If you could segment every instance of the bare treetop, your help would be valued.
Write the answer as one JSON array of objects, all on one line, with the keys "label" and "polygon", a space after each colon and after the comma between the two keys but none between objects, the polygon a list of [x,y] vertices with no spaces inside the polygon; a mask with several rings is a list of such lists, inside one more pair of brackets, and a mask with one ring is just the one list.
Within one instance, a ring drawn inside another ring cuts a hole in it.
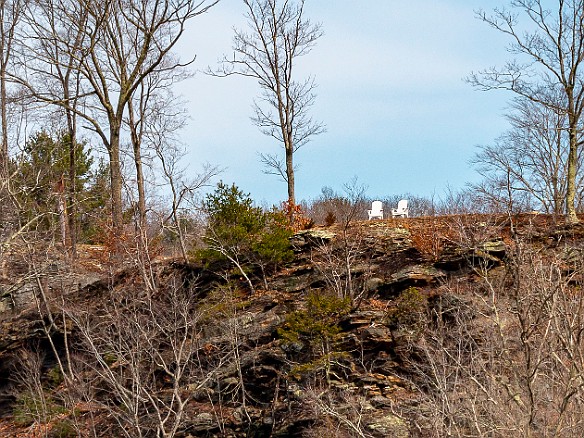
[{"label": "bare treetop", "polygon": [[295,67],[297,58],[309,53],[322,33],[321,24],[313,23],[304,16],[304,1],[274,0],[243,0],[247,8],[246,16],[248,24],[247,30],[235,29],[232,57],[223,56],[219,69],[210,73],[216,76],[238,75],[257,79],[261,89],[261,95],[254,103],[255,115],[251,118],[264,134],[272,137],[282,144],[285,150],[285,160],[271,154],[262,155],[262,160],[268,168],[267,172],[281,176],[288,183],[288,200],[294,203],[294,173],[293,154],[302,146],[309,142],[312,136],[325,132],[323,124],[313,120],[308,111],[315,101],[315,83],[312,77],[299,80],[296,76]]},{"label": "bare treetop", "polygon": [[483,11],[478,12],[478,17],[494,29],[508,36],[510,40],[509,52],[521,58],[508,61],[502,68],[490,68],[480,72],[471,74],[468,80],[474,86],[482,90],[505,89],[567,117],[566,130],[568,134],[569,146],[566,197],[566,205],[568,220],[573,223],[578,222],[575,209],[576,179],[579,149],[582,145],[579,134],[582,128],[582,115],[584,108],[584,78],[582,70],[584,66],[584,0],[558,0],[555,7],[547,7],[548,3],[541,0],[512,0],[510,4],[512,11],[505,9],[495,9],[491,15]]}]

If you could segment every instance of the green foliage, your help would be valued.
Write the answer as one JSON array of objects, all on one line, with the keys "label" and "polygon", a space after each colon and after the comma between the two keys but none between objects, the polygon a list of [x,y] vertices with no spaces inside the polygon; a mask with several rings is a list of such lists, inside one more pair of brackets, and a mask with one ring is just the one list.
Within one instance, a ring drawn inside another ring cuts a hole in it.
[{"label": "green foliage", "polygon": [[98,243],[103,234],[104,219],[109,215],[108,208],[110,196],[110,178],[109,167],[102,157],[89,174],[89,181],[85,189],[78,197],[78,212],[79,220],[78,241],[88,243]]},{"label": "green foliage", "polygon": [[[91,171],[93,160],[90,150],[85,142],[76,142],[74,149],[75,167],[71,170],[71,151],[72,141],[68,134],[58,132],[54,136],[43,130],[34,134],[26,144],[20,160],[12,163],[15,181],[22,190],[18,193],[18,198],[23,210],[22,212],[27,221],[37,216],[42,229],[50,229],[56,224],[58,209],[57,205],[59,198],[68,200],[70,205],[73,191],[75,192],[75,205],[77,209],[77,219],[86,218],[87,214],[98,206],[94,201],[98,197],[102,199],[107,196],[108,191],[94,185],[94,175]],[[74,187],[71,187],[71,171],[74,172]]]},{"label": "green foliage", "polygon": [[264,216],[261,209],[253,206],[253,202],[249,194],[245,194],[234,185],[229,186],[219,182],[215,191],[207,195],[203,203],[204,208],[208,215],[209,226],[214,228],[216,234],[221,234],[224,238],[234,242],[245,240],[245,235],[250,233],[253,234],[258,232],[264,227]]},{"label": "green foliage", "polygon": [[263,271],[266,267],[272,268],[283,262],[291,260],[293,256],[289,240],[292,233],[287,226],[287,220],[283,213],[276,211],[265,212],[260,208],[254,206],[249,194],[245,194],[234,185],[229,186],[219,182],[215,191],[207,195],[203,203],[207,216],[208,223],[204,241],[208,247],[196,253],[203,261],[210,262],[228,259],[238,260],[241,265],[261,266]]},{"label": "green foliage", "polygon": [[112,352],[105,352],[102,357],[105,363],[109,366],[111,366],[118,361],[118,356],[116,353]]},{"label": "green foliage", "polygon": [[281,263],[291,261],[294,255],[289,240],[292,234],[287,225],[288,219],[285,214],[276,210],[264,214],[264,227],[256,240],[252,243],[251,248],[259,263],[263,263],[275,266]]},{"label": "green foliage", "polygon": [[56,387],[60,385],[63,381],[64,377],[59,366],[60,365],[56,365],[50,369],[47,374],[47,376],[48,380],[52,387]]},{"label": "green foliage", "polygon": [[[70,165],[71,161],[70,154],[71,140],[67,134],[58,134],[55,139],[45,131],[40,131],[31,137],[25,146],[21,162],[17,164],[17,178],[22,187],[26,187],[26,201],[33,205],[37,211],[51,210],[54,206],[54,193],[60,190],[64,190],[64,186],[69,184],[71,171]],[[90,151],[86,151],[84,142],[78,142],[75,147],[75,188],[76,192],[82,191],[87,180],[92,161]]]},{"label": "green foliage", "polygon": [[49,436],[51,438],[72,438],[77,436],[77,432],[74,424],[69,420],[64,419],[64,420],[55,421],[51,428]]},{"label": "green foliage", "polygon": [[401,293],[395,302],[395,306],[389,309],[388,316],[391,324],[400,327],[418,330],[421,329],[426,320],[427,306],[427,298],[420,290],[414,287],[410,287]]},{"label": "green foliage", "polygon": [[[31,189],[37,201],[42,202],[42,199],[47,197],[62,177],[67,183],[70,179],[70,167],[71,159],[70,154],[71,140],[68,134],[58,133],[56,138],[51,137],[46,131],[40,131],[31,137],[25,146],[23,159],[19,170],[24,181]],[[81,191],[88,179],[89,172],[93,161],[85,142],[78,142],[75,146],[75,173],[76,191]]]},{"label": "green foliage", "polygon": [[341,298],[335,295],[327,293],[312,292],[307,295],[306,308],[292,313],[288,316],[284,325],[278,329],[278,333],[284,345],[308,345],[310,354],[307,362],[298,364],[292,368],[291,373],[299,376],[324,370],[328,382],[333,362],[345,356],[343,352],[335,351],[335,345],[341,330],[338,324],[344,316],[350,312],[351,304],[349,297]]},{"label": "green foliage", "polygon": [[23,395],[19,397],[17,403],[13,409],[13,420],[17,425],[24,426],[28,426],[34,423],[38,416],[37,411],[38,413],[41,405],[39,400],[31,396],[27,395]]},{"label": "green foliage", "polygon": [[208,224],[204,241],[208,246],[208,250],[201,252],[202,257],[210,261],[217,259],[222,259],[228,256],[237,257],[241,254],[250,251],[251,246],[259,232],[263,229],[265,220],[262,210],[254,206],[250,197],[238,189],[235,185],[229,186],[219,182],[215,191],[207,195],[202,205],[207,214]]},{"label": "green foliage", "polygon": [[326,293],[310,292],[307,297],[306,306],[306,310],[299,310],[292,313],[287,317],[284,327],[278,330],[279,335],[285,342],[294,343],[305,341],[310,343],[334,339],[340,331],[338,324],[341,318],[349,313],[351,308],[351,303],[349,297],[340,298],[335,295]]},{"label": "green foliage", "polygon": [[45,423],[55,416],[66,412],[66,409],[62,406],[53,401],[50,397],[46,397],[43,399],[30,393],[26,393],[19,396],[13,411],[13,419],[16,424],[23,426],[27,426],[35,423]]}]

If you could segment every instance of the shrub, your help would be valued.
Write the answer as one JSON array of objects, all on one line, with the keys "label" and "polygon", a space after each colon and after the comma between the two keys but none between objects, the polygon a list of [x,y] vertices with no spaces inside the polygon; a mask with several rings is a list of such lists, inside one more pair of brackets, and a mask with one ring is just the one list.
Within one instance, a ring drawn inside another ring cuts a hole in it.
[{"label": "shrub", "polygon": [[60,365],[55,365],[48,371],[47,376],[48,380],[52,387],[56,387],[60,385],[63,381],[64,377],[59,366]]},{"label": "shrub", "polygon": [[297,343],[296,342],[306,341],[311,342],[321,340],[332,339],[339,333],[340,329],[337,324],[343,316],[347,315],[350,311],[350,300],[348,297],[344,298],[340,298],[335,295],[327,293],[310,292],[307,297],[305,310],[299,310],[290,314],[286,320],[284,327],[278,331],[284,341]]},{"label": "shrub", "polygon": [[391,324],[398,327],[417,331],[421,330],[426,320],[427,306],[427,298],[420,290],[414,287],[410,287],[401,293],[395,302],[395,306],[389,309],[388,316]]},{"label": "shrub", "polygon": [[220,182],[214,192],[207,195],[203,203],[204,208],[207,214],[207,228],[203,240],[207,247],[202,250],[198,251],[198,256],[206,263],[229,260],[248,281],[253,290],[248,274],[248,266],[260,267],[266,284],[266,277],[265,272],[267,268],[273,268],[283,262],[289,261],[293,256],[289,240],[292,233],[285,212],[280,212],[276,210],[265,212],[260,208],[254,206],[249,194],[245,194],[234,185],[228,186]]},{"label": "shrub", "polygon": [[309,218],[304,210],[301,205],[294,204],[290,200],[282,202],[281,209],[284,215],[288,220],[288,225],[291,231],[295,232],[300,230],[309,229],[315,225],[313,219]]},{"label": "shrub", "polygon": [[257,263],[266,266],[275,267],[281,263],[291,261],[294,255],[289,240],[293,232],[285,225],[287,219],[283,213],[274,210],[264,214],[265,225],[263,229],[252,244],[251,248]]},{"label": "shrub", "polygon": [[343,357],[344,353],[336,351],[335,345],[341,331],[339,324],[342,318],[351,311],[351,303],[349,297],[341,298],[329,293],[310,292],[307,297],[306,309],[295,311],[288,316],[284,324],[277,332],[285,345],[301,344],[309,347],[309,362],[298,365],[292,369],[292,374],[305,374],[324,369],[328,382],[333,360]]},{"label": "shrub", "polygon": [[332,211],[328,211],[325,217],[324,222],[326,226],[332,226],[336,221],[337,220],[335,215]]},{"label": "shrub", "polygon": [[13,418],[15,423],[22,426],[27,426],[35,423],[45,423],[55,416],[66,412],[66,409],[58,404],[49,397],[40,397],[30,394],[30,393],[19,396],[19,397],[13,411]]},{"label": "shrub", "polygon": [[77,432],[74,424],[70,421],[65,419],[66,420],[58,420],[52,425],[51,430],[49,436],[51,438],[72,438],[77,436]]}]

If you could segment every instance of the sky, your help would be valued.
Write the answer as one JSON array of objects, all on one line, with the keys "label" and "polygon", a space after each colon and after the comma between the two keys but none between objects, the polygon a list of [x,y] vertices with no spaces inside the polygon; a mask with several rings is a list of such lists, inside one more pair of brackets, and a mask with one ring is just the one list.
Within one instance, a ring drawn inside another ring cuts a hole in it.
[{"label": "sky", "polygon": [[[356,177],[371,198],[406,194],[440,197],[480,178],[469,162],[480,145],[490,144],[509,127],[504,117],[511,95],[503,91],[482,92],[474,89],[464,80],[471,72],[502,64],[511,57],[506,49],[509,41],[475,17],[475,11],[482,8],[488,11],[505,4],[505,0],[370,0],[359,2],[352,0],[306,0],[305,14],[311,21],[321,23],[324,33],[311,53],[298,60],[298,78],[313,76],[317,85],[315,102],[310,115],[326,124],[326,131],[295,153],[297,200],[316,199],[325,185],[342,194],[344,185]],[[205,162],[224,169],[218,179],[237,185],[259,203],[269,205],[278,203],[287,197],[286,184],[275,176],[264,174],[259,153],[282,153],[281,146],[251,123],[253,101],[260,91],[256,80],[242,77],[217,78],[202,73],[208,67],[215,68],[222,55],[232,53],[233,28],[245,28],[244,5],[240,0],[223,0],[206,14],[192,20],[177,52],[185,59],[196,55],[194,67],[199,72],[178,86],[178,93],[188,101],[189,122],[182,135],[187,151],[188,173],[195,174]]]}]

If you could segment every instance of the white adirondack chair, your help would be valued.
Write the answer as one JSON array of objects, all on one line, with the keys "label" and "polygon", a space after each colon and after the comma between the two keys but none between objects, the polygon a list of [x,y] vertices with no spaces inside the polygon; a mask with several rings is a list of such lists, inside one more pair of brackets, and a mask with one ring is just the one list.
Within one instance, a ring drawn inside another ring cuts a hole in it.
[{"label": "white adirondack chair", "polygon": [[375,218],[382,219],[383,219],[383,209],[382,202],[380,201],[373,201],[371,210],[368,210],[368,216],[369,220],[371,220]]},{"label": "white adirondack chair", "polygon": [[392,217],[409,217],[408,202],[408,200],[403,200],[403,199],[398,202],[398,205],[396,209],[392,209]]}]

